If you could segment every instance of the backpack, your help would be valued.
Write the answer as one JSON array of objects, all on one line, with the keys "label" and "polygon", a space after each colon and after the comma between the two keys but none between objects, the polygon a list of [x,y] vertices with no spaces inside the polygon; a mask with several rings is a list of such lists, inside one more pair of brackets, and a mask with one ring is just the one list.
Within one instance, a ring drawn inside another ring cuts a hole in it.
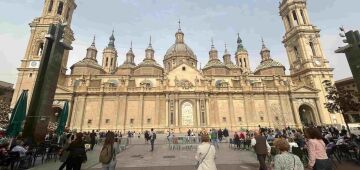
[{"label": "backpack", "polygon": [[104,164],[108,164],[110,163],[113,156],[113,146],[111,145],[112,146],[106,145],[108,146],[104,146],[100,153],[99,159],[99,163],[100,162]]},{"label": "backpack", "polygon": [[152,139],[155,140],[156,138],[156,133],[153,133],[152,135]]}]

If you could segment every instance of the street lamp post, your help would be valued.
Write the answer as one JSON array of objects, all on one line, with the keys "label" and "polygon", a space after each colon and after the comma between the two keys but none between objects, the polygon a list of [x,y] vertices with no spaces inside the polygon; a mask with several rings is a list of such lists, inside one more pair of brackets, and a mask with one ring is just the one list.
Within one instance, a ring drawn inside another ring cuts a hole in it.
[{"label": "street lamp post", "polygon": [[63,56],[65,50],[70,50],[73,48],[64,42],[64,30],[66,26],[66,23],[63,24],[51,25],[50,24],[48,33],[46,36],[45,46],[44,51],[41,58],[41,61],[33,91],[27,115],[23,132],[23,136],[32,142],[41,143],[39,142],[43,141],[46,134],[49,121],[49,117],[52,110],[52,106],[59,76],[62,64]]},{"label": "street lamp post", "polygon": [[336,50],[335,53],[345,53],[355,82],[358,90],[360,93],[360,35],[358,30],[355,31],[351,30],[345,33],[344,27],[343,29],[341,26],[340,30],[343,32],[339,34],[341,35],[339,36],[346,38],[343,42],[348,44],[347,45]]}]

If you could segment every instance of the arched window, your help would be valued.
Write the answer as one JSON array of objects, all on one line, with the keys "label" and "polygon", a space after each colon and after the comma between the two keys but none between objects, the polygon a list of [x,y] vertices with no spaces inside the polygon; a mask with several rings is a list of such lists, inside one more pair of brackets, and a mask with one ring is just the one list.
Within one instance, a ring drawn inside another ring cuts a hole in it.
[{"label": "arched window", "polygon": [[297,47],[295,45],[294,49],[294,53],[297,60],[301,59],[300,58],[300,57]]},{"label": "arched window", "polygon": [[244,57],[244,66],[247,67],[246,60]]},{"label": "arched window", "polygon": [[309,45],[312,51],[312,55],[315,56],[316,56],[316,51],[314,45],[314,43],[313,42],[309,42]]},{"label": "arched window", "polygon": [[62,15],[63,10],[64,2],[59,2],[59,4],[57,12],[58,15]]},{"label": "arched window", "polygon": [[51,12],[53,8],[54,0],[51,0],[48,7],[48,12]]},{"label": "arched window", "polygon": [[35,53],[39,56],[42,56],[44,45],[44,44],[45,43],[41,42],[38,47],[37,53]]},{"label": "arched window", "polygon": [[106,58],[105,65],[106,68],[108,65],[108,58]]},{"label": "arched window", "polygon": [[297,15],[295,11],[292,11],[293,17],[296,22],[295,23],[296,25],[300,25]]},{"label": "arched window", "polygon": [[112,68],[113,64],[113,58],[111,58],[110,65]]}]

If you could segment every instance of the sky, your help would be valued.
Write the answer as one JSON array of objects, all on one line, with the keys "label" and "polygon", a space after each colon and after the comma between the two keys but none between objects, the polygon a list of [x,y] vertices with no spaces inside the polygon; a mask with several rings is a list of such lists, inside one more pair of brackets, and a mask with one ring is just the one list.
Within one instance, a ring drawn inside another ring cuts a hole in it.
[{"label": "sky", "polygon": [[[251,67],[252,71],[260,64],[261,37],[263,37],[267,46],[271,51],[272,58],[283,63],[288,71],[289,67],[286,51],[282,42],[282,38],[285,32],[283,23],[279,14],[279,0],[76,0],[77,5],[71,26],[75,34],[75,40],[72,45],[75,49],[70,52],[68,67],[85,57],[86,50],[90,45],[95,34],[96,36],[96,46],[99,52],[97,58],[100,64],[102,60],[102,52],[108,43],[112,30],[115,29],[116,46],[118,53],[118,64],[122,64],[132,40],[136,63],[141,62],[144,58],[150,35],[152,39],[152,45],[155,50],[155,57],[158,63],[162,65],[163,58],[166,51],[175,41],[175,33],[178,27],[178,20],[181,19],[181,27],[185,35],[185,42],[193,49],[199,60],[198,67],[203,66],[207,63],[212,37],[221,59],[226,42],[234,63],[237,35],[239,33],[249,53]],[[17,69],[25,53],[30,34],[30,28],[28,24],[35,18],[40,16],[45,0],[0,0],[0,81],[15,83],[17,76]],[[344,45],[339,34],[339,26],[343,26],[347,29],[359,29],[359,22],[360,12],[358,8],[360,4],[360,0],[308,0],[308,11],[311,23],[321,29],[321,41],[323,49],[330,63],[331,67],[335,68],[334,73],[335,80],[350,77],[351,73],[345,55],[333,53],[337,48]]]}]

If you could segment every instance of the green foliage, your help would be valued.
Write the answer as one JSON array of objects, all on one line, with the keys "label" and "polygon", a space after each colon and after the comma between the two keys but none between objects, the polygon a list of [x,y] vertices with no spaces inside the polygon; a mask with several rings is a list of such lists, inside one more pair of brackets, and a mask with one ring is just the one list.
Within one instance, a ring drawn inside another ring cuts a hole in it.
[{"label": "green foliage", "polygon": [[360,111],[359,94],[354,92],[355,91],[343,90],[338,90],[332,83],[332,82],[327,80],[323,82],[325,89],[327,93],[326,97],[327,101],[325,104],[325,106],[329,112],[334,113],[341,113],[343,114],[349,111]]}]

